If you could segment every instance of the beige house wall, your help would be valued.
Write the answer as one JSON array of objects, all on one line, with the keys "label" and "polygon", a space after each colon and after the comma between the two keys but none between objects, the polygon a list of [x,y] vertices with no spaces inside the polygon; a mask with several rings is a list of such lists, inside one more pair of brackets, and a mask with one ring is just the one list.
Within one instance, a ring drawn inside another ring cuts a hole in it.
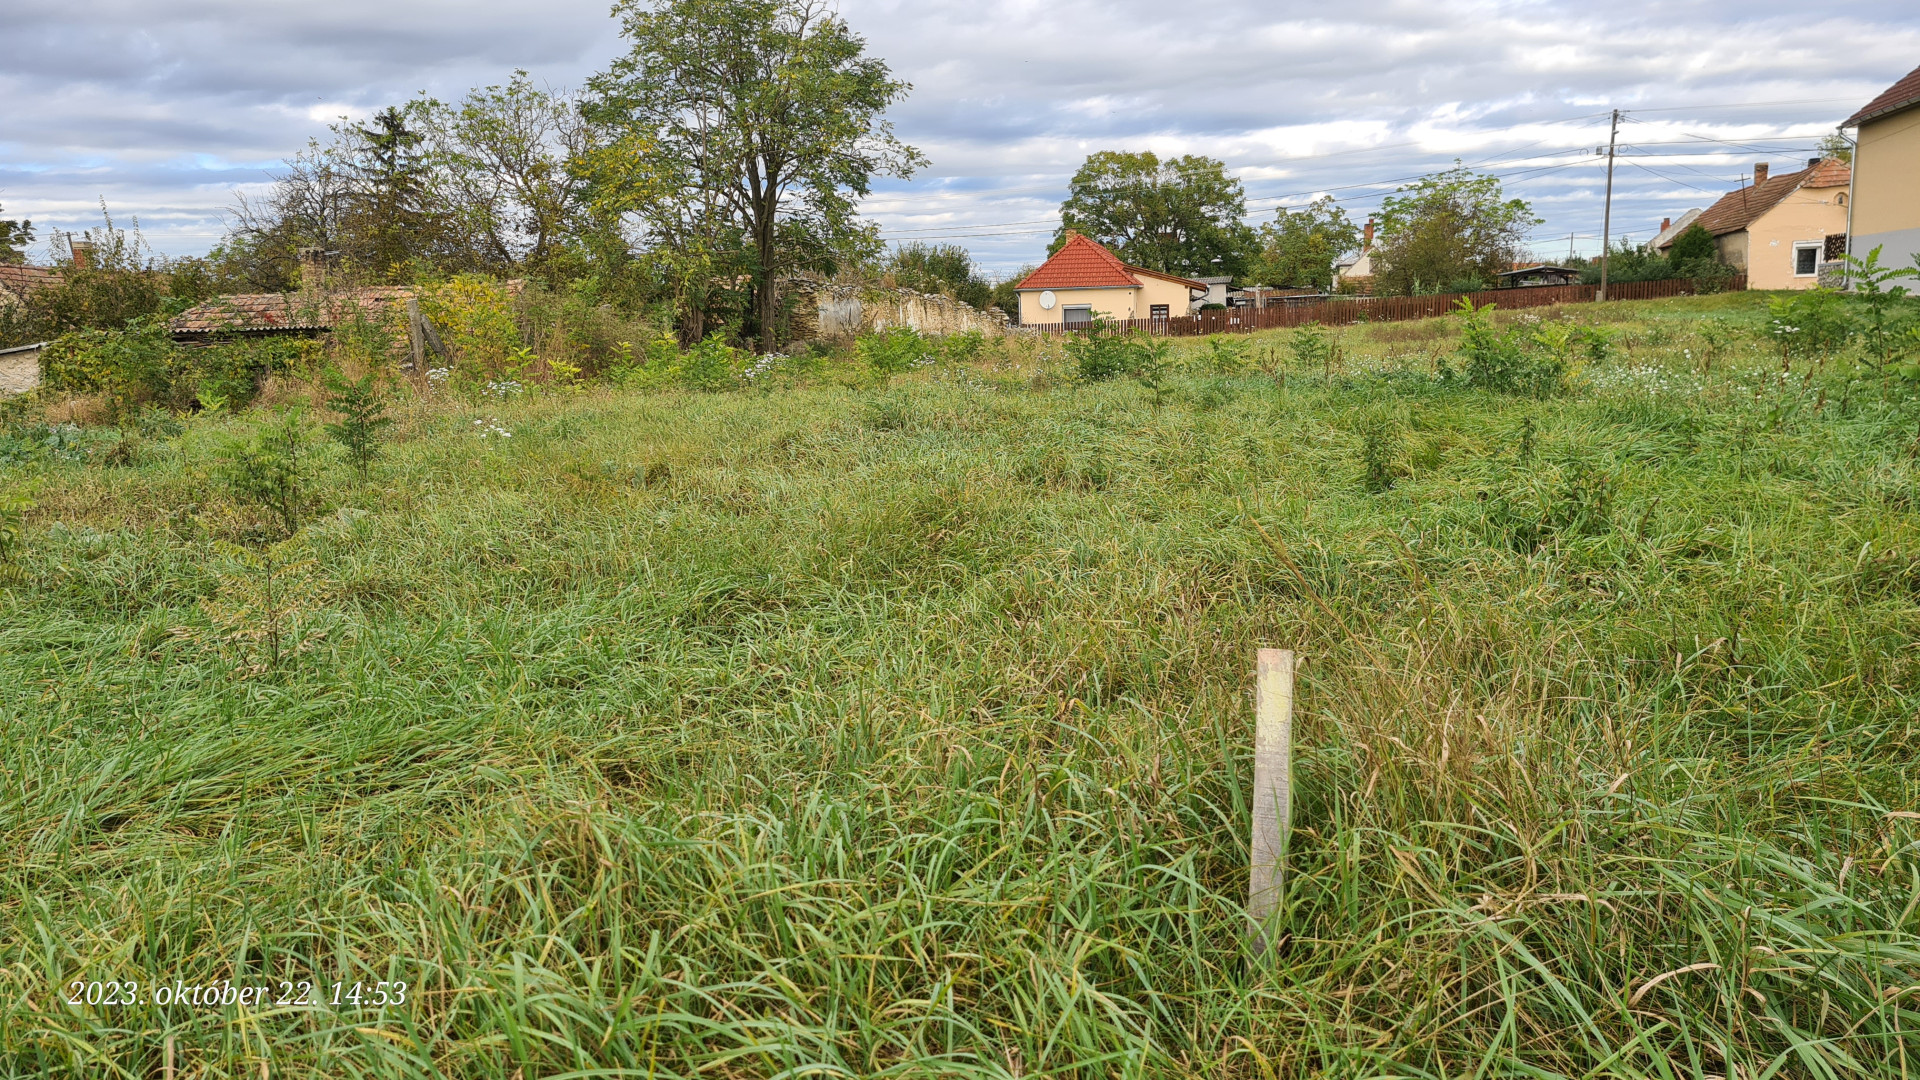
[{"label": "beige house wall", "polygon": [[1715,238],[1718,259],[1744,273],[1748,268],[1748,232],[1740,231],[1721,235]]},{"label": "beige house wall", "polygon": [[1855,160],[1853,220],[1849,248],[1852,255],[1865,259],[1875,248],[1881,248],[1881,266],[1910,267],[1920,255],[1920,108],[1912,108],[1900,113],[1864,124],[1859,129]]},{"label": "beige house wall", "polygon": [[1055,289],[1056,306],[1050,311],[1041,308],[1039,300],[1041,290],[1020,291],[1021,325],[1037,325],[1063,322],[1065,307],[1081,305],[1090,305],[1095,317],[1114,320],[1150,319],[1153,305],[1166,305],[1171,318],[1190,314],[1192,292],[1186,285],[1141,274],[1142,286],[1082,289]]},{"label": "beige house wall", "polygon": [[1088,289],[1051,289],[1057,299],[1053,310],[1045,310],[1040,305],[1041,291],[1023,291],[1019,293],[1021,310],[1020,319],[1022,325],[1038,325],[1064,322],[1064,309],[1070,306],[1090,305],[1096,318],[1125,319],[1134,317],[1131,313],[1136,306],[1136,296],[1141,290],[1134,287],[1115,287]]},{"label": "beige house wall", "polygon": [[1864,235],[1920,228],[1920,107],[1867,123],[1859,127],[1854,169],[1853,234]]},{"label": "beige house wall", "polygon": [[1816,274],[1796,277],[1794,251],[1797,244],[1823,244],[1826,235],[1847,232],[1846,187],[1797,189],[1752,223],[1747,231],[1746,270],[1749,288],[1771,290],[1815,288],[1817,281],[1817,268],[1823,256],[1815,256]]}]

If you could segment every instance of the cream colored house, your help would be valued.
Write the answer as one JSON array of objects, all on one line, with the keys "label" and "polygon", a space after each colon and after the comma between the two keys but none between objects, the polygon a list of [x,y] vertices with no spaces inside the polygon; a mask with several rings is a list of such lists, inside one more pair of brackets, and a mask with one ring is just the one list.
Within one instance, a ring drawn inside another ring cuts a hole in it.
[{"label": "cream colored house", "polygon": [[1188,316],[1198,298],[1208,293],[1207,283],[1125,264],[1102,246],[1074,232],[1063,247],[1016,287],[1020,305],[1020,324],[1026,326],[1066,323],[1068,327],[1091,324],[1095,319],[1138,320]]},{"label": "cream colored house", "polygon": [[[1748,288],[1767,290],[1810,289],[1817,286],[1828,238],[1846,233],[1850,168],[1839,160],[1815,158],[1799,171],[1773,176],[1766,162],[1755,165],[1752,184],[1729,193],[1699,215],[1695,222],[1715,237],[1720,259],[1748,276]],[[1677,238],[1677,232],[1659,245],[1662,252]]]},{"label": "cream colored house", "polygon": [[1853,202],[1848,253],[1863,259],[1876,247],[1882,248],[1881,266],[1909,268],[1920,253],[1920,69],[1914,70],[1840,126],[1857,128],[1852,190]]},{"label": "cream colored house", "polygon": [[1375,272],[1374,259],[1375,222],[1371,218],[1365,223],[1361,248],[1357,255],[1337,261],[1334,267],[1334,284],[1337,291],[1370,293]]}]

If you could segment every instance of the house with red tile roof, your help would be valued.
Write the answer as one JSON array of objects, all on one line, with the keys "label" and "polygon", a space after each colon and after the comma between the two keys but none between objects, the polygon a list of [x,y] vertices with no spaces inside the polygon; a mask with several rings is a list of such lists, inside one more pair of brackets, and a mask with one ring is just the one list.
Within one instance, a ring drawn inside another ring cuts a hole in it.
[{"label": "house with red tile roof", "polygon": [[[1817,286],[1829,236],[1837,239],[1846,233],[1850,169],[1840,160],[1814,158],[1798,171],[1774,175],[1767,163],[1755,164],[1752,182],[1724,196],[1696,217],[1695,223],[1714,235],[1720,259],[1746,275],[1750,289],[1810,289]],[[1664,252],[1678,235],[1660,237],[1658,250]]]},{"label": "house with red tile roof", "polygon": [[1920,68],[1915,69],[1846,120],[1840,127],[1856,129],[1849,252],[1863,259],[1876,247],[1882,248],[1881,265],[1908,267],[1920,256]]},{"label": "house with red tile roof", "polygon": [[1125,320],[1188,316],[1196,300],[1207,295],[1207,283],[1126,264],[1103,246],[1076,232],[1069,234],[1066,245],[1017,285],[1021,326],[1064,324],[1070,327],[1090,324],[1094,319]]}]

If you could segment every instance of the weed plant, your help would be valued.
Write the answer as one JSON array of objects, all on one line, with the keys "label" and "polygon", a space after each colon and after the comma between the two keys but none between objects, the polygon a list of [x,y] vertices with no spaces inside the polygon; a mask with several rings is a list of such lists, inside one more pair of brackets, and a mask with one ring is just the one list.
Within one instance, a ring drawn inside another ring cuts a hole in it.
[{"label": "weed plant", "polygon": [[[1911,393],[1834,365],[1781,378],[1762,297],[1736,295],[1605,308],[1627,354],[1544,401],[1434,377],[1427,359],[1395,357],[1385,327],[1350,330],[1340,378],[1171,375],[1165,402],[1127,378],[1082,382],[1054,343],[1014,342],[966,382],[931,371],[896,378],[879,413],[870,387],[817,382],[776,393],[523,395],[486,406],[516,437],[478,440],[457,400],[406,402],[379,482],[355,493],[353,512],[286,514],[280,598],[257,600],[217,537],[254,488],[208,486],[232,419],[199,416],[122,468],[40,454],[5,468],[4,485],[36,484],[0,621],[0,1071],[12,1076],[138,1077],[179,1076],[791,1076],[1885,1078],[1920,1072],[1920,524]],[[1253,948],[1246,919],[1252,654],[1261,645],[1299,649],[1289,882],[1269,953]],[[86,1005],[84,984],[97,980],[320,987],[315,1005]],[[1437,454],[1382,493],[1355,485],[1349,417],[1376,409],[1410,417]],[[232,634],[260,624],[233,614],[269,602],[284,613],[278,665]],[[1703,318],[1740,330],[1708,373],[1684,356]],[[300,489],[332,502],[345,470],[325,468]],[[1170,363],[1195,372],[1207,346],[1185,342]]]}]

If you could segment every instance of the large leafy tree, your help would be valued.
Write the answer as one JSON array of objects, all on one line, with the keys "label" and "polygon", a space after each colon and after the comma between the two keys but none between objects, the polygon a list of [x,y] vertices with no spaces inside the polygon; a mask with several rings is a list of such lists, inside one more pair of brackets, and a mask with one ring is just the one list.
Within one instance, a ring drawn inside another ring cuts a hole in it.
[{"label": "large leafy tree", "polygon": [[1243,222],[1246,196],[1238,179],[1227,172],[1222,162],[1201,156],[1186,156],[1162,162],[1153,152],[1102,151],[1089,156],[1070,181],[1069,197],[1061,206],[1062,223],[1049,249],[1051,254],[1065,244],[1068,232],[1079,232],[1107,246],[1127,262],[1156,271],[1190,276],[1241,275],[1256,244],[1253,230]]},{"label": "large leafy tree", "polygon": [[696,314],[708,288],[729,283],[732,267],[743,266],[760,348],[773,347],[778,313],[778,279],[797,270],[832,270],[839,252],[872,243],[856,216],[856,203],[876,175],[909,176],[925,159],[894,136],[883,112],[910,90],[822,0],[621,0],[615,8],[631,51],[591,81],[587,114],[605,136],[588,161],[597,205],[630,215],[673,278],[684,318]]},{"label": "large leafy tree", "polygon": [[1524,200],[1506,198],[1497,177],[1476,173],[1456,162],[1455,168],[1421,178],[1384,199],[1380,214],[1380,237],[1375,258],[1376,290],[1393,295],[1485,288],[1524,252],[1527,233],[1542,221]]},{"label": "large leafy tree", "polygon": [[424,98],[415,107],[429,169],[422,185],[430,190],[431,203],[445,211],[447,228],[478,265],[497,272],[530,271],[553,280],[583,204],[585,180],[575,164],[588,149],[588,128],[570,95],[534,86],[526,71],[516,71],[510,82],[472,91],[456,106]]},{"label": "large leafy tree", "polygon": [[1335,261],[1342,255],[1357,248],[1360,238],[1359,231],[1329,195],[1297,209],[1279,208],[1275,221],[1260,226],[1259,252],[1244,272],[1250,283],[1305,287],[1326,291],[1332,288]]}]

